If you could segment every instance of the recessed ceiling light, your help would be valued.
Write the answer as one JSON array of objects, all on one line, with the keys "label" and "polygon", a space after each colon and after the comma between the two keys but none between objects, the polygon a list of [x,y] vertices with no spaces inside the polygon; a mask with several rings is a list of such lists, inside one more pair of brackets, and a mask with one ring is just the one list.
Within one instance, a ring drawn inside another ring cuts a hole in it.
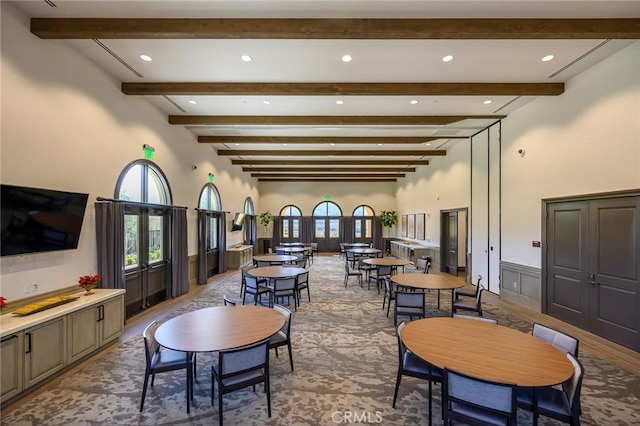
[{"label": "recessed ceiling light", "polygon": [[285,146],[289,145],[286,143],[281,144],[284,146]]},{"label": "recessed ceiling light", "polygon": [[544,56],[541,60],[543,62],[547,62],[552,60],[556,57],[553,55],[548,55]]},{"label": "recessed ceiling light", "polygon": [[197,101],[193,100],[189,100],[188,103],[193,105],[197,104]]},{"label": "recessed ceiling light", "polygon": [[379,143],[378,146],[383,146],[383,144],[381,143]]},{"label": "recessed ceiling light", "polygon": [[338,100],[337,99],[336,104],[340,105],[344,104],[344,101],[342,100]]},{"label": "recessed ceiling light", "polygon": [[426,147],[427,146],[431,146],[431,143],[429,142],[425,142]]},{"label": "recessed ceiling light", "polygon": [[238,143],[233,144],[236,146],[240,146],[240,144]]},{"label": "recessed ceiling light", "polygon": [[344,62],[348,62],[352,61],[352,56],[347,54],[342,56],[342,61]]},{"label": "recessed ceiling light", "polygon": [[451,55],[447,55],[442,58],[443,63],[444,62],[449,62],[453,60],[453,56]]},{"label": "recessed ceiling light", "polygon": [[140,54],[140,59],[144,60],[142,61],[146,61],[148,62],[152,61],[152,58],[150,56],[143,54],[141,56]]},{"label": "recessed ceiling light", "polygon": [[271,104],[271,101],[267,100],[265,100],[264,99],[263,104],[267,105]]},{"label": "recessed ceiling light", "polygon": [[410,103],[411,104],[413,105],[418,104],[419,101],[414,99],[415,100],[411,100]]},{"label": "recessed ceiling light", "polygon": [[493,103],[492,102],[492,100],[486,100],[482,103],[486,105]]},{"label": "recessed ceiling light", "polygon": [[247,62],[248,62],[252,61],[252,57],[248,55],[242,55],[241,57],[242,61]]},{"label": "recessed ceiling light", "polygon": [[331,146],[335,146],[337,144],[333,143],[330,143]]}]

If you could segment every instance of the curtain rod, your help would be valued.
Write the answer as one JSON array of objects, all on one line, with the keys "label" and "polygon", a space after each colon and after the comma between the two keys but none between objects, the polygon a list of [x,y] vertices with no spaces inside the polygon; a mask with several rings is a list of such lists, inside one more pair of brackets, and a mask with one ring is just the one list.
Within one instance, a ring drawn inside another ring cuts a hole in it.
[{"label": "curtain rod", "polygon": [[164,205],[149,203],[145,203],[133,201],[121,200],[114,199],[101,197],[96,197],[97,202],[113,202],[129,204],[151,207],[166,208],[175,208],[188,210],[188,207],[169,205]]},{"label": "curtain rod", "polygon": [[199,211],[207,212],[222,213],[226,213],[230,214],[232,212],[227,211],[223,211],[213,210],[206,209],[194,208],[194,210]]}]

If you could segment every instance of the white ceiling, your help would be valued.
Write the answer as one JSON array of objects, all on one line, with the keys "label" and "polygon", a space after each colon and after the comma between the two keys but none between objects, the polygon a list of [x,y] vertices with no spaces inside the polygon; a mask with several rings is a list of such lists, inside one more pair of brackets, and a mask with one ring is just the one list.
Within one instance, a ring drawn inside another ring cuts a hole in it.
[{"label": "white ceiling", "polygon": [[[99,39],[56,41],[71,45],[121,82],[318,83],[563,83],[632,42],[628,40],[581,39],[575,40],[339,40],[191,39]],[[13,2],[31,17],[50,18],[430,18],[640,18],[640,1],[367,1],[266,1],[65,1],[50,0]],[[348,116],[507,115],[536,97],[530,96],[380,96],[372,95],[350,96],[328,95],[294,96],[255,95],[171,95],[145,97],[168,116],[191,115],[275,116],[279,115]],[[428,136],[432,135],[471,136],[498,120],[497,118],[463,120],[446,126],[366,125],[347,126],[335,125],[287,126],[230,124],[186,126],[195,136]],[[213,143],[212,149],[249,150],[274,150],[273,154],[259,159],[278,159],[283,150],[359,150],[363,156],[345,157],[354,160],[369,158],[370,151],[389,150],[443,149],[469,140],[442,138],[427,144],[336,144],[321,144]],[[354,59],[347,64],[340,60],[343,54],[350,54]],[[427,159],[431,156],[406,156],[393,159]],[[549,53],[556,56],[551,62],[542,62],[541,58]],[[455,57],[446,64],[440,59],[449,53]],[[243,53],[252,56],[251,63],[240,60]],[[141,61],[140,54],[152,56],[152,62]],[[106,47],[125,63],[126,67],[99,44]],[[247,158],[240,152],[229,159]],[[328,155],[314,159],[332,159]]]}]

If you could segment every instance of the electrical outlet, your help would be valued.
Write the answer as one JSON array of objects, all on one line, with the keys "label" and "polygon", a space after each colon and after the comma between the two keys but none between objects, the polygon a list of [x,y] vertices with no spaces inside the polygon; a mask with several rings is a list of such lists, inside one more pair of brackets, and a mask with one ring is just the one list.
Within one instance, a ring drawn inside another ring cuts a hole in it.
[{"label": "electrical outlet", "polygon": [[33,283],[32,286],[32,292],[37,292],[38,290],[38,285],[37,283]]}]

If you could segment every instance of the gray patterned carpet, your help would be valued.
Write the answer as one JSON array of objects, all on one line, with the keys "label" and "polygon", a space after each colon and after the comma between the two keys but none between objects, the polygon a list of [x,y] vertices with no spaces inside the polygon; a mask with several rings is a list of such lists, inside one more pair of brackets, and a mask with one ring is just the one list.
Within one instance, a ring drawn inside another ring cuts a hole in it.
[{"label": "gray patterned carpet", "polygon": [[[374,289],[360,288],[353,277],[347,289],[343,286],[343,261],[336,256],[322,256],[310,267],[311,303],[303,299],[302,305],[293,316],[292,329],[295,372],[291,373],[287,351],[281,349],[279,359],[271,352],[272,418],[267,417],[265,394],[259,388],[254,394],[250,388],[224,397],[224,422],[229,425],[325,425],[355,423],[375,423],[389,425],[408,425],[427,424],[426,383],[422,380],[404,377],[401,385],[396,410],[391,407],[398,362],[392,315],[388,319],[381,309],[382,298]],[[156,377],[155,386],[149,388],[143,414],[138,411],[144,374],[144,353],[141,336],[108,348],[108,352],[73,375],[2,416],[1,425],[208,425],[217,423],[218,410],[210,405],[210,367],[214,355],[198,354],[198,373],[191,415],[186,414],[184,372],[163,373]],[[582,425],[640,425],[640,379],[601,360],[581,348],[580,357],[586,372],[582,393]],[[171,316],[195,309],[222,304],[223,293],[239,298],[239,273],[229,275],[184,308],[173,312]],[[531,324],[506,316],[493,306],[486,304],[485,316],[499,319],[501,324],[529,332]],[[428,294],[429,316],[443,316],[449,311],[448,297],[443,293],[441,311],[435,309],[435,292]],[[440,385],[434,385],[434,424],[440,424]],[[532,424],[529,413],[519,411],[519,424]],[[555,425],[560,423],[541,417],[540,425]]]}]

